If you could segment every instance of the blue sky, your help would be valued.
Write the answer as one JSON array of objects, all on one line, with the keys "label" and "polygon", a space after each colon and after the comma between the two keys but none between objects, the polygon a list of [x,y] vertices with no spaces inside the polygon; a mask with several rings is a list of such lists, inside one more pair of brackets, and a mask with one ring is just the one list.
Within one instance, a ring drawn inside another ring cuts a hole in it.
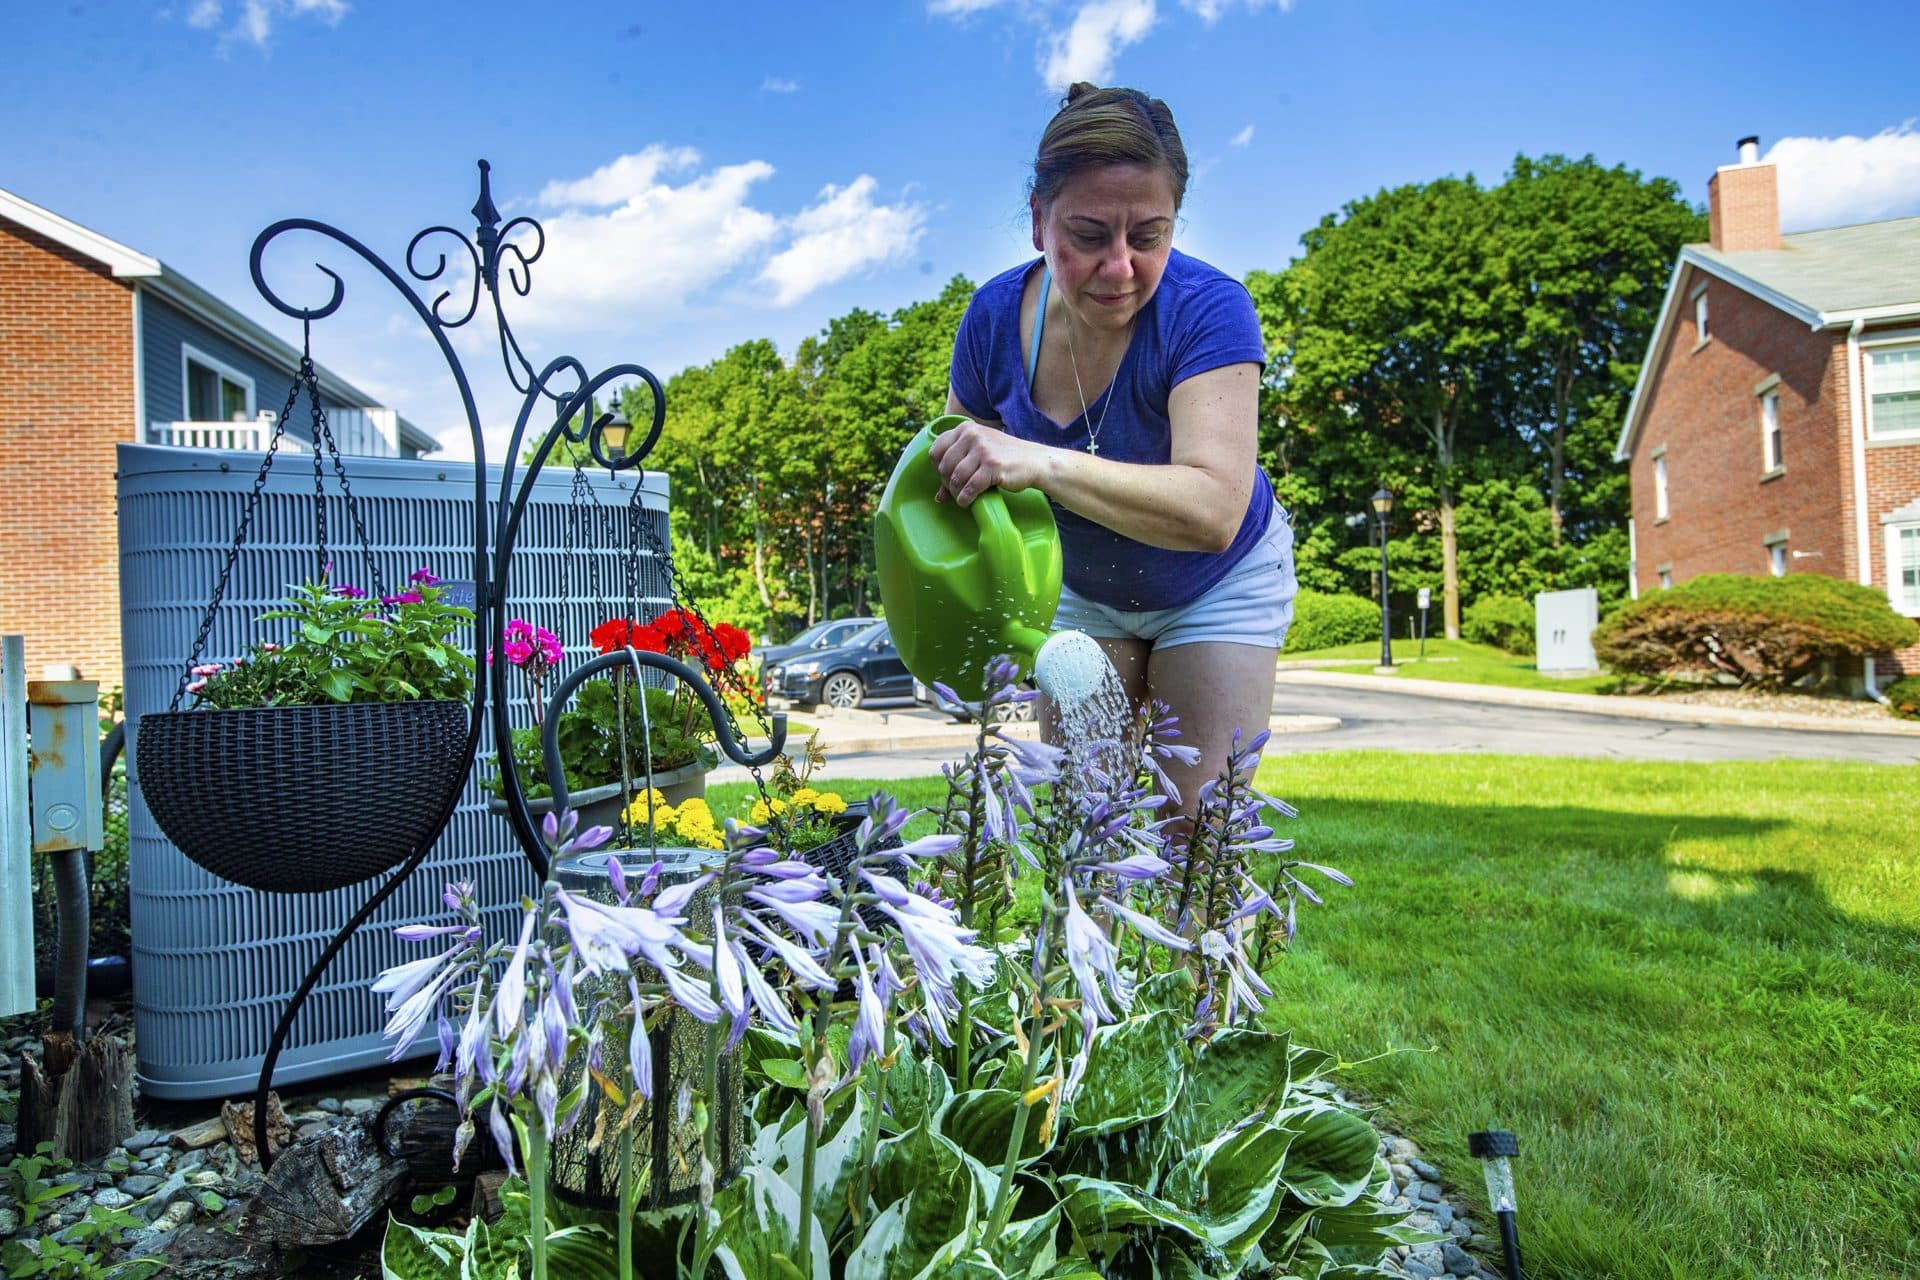
[{"label": "blue sky", "polygon": [[[938,0],[927,3],[440,3],[435,0],[190,0],[53,3],[10,4],[0,75],[0,186],[161,260],[290,336],[294,333],[253,292],[245,261],[257,230],[283,216],[330,220],[398,263],[413,230],[440,221],[469,229],[478,157],[490,159],[502,209],[543,219],[550,243],[515,323],[532,354],[574,353],[595,367],[632,360],[665,377],[750,338],[771,338],[785,351],[856,305],[883,312],[931,295],[957,272],[979,281],[1030,254],[1022,188],[1034,144],[1066,77],[1135,85],[1168,99],[1186,138],[1194,172],[1177,244],[1233,273],[1284,267],[1305,230],[1348,200],[1391,185],[1468,172],[1496,182],[1517,152],[1584,154],[1678,180],[1694,201],[1746,133],[1778,160],[1788,229],[1920,213],[1920,90],[1914,89],[1910,6],[1866,0],[1816,23],[1798,3],[1433,4],[1399,0]],[[348,304],[315,333],[316,356],[468,455],[451,386],[419,327],[370,276],[348,273]],[[461,341],[490,427],[509,420],[517,403],[476,331]],[[291,249],[273,275],[296,298],[311,274]]]}]

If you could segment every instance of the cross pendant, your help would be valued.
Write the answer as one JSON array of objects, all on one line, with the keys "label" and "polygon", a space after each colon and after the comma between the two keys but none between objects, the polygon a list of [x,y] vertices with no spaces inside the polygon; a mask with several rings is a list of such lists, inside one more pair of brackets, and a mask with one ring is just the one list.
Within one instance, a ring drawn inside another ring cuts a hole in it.
[{"label": "cross pendant", "polygon": [[1090,439],[1087,448],[1090,455],[1098,456],[1097,442]]}]

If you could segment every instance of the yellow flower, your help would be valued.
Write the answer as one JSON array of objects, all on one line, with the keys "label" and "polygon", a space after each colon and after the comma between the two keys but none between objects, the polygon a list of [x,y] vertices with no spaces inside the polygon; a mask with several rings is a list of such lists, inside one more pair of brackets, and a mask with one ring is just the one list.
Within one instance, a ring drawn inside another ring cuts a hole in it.
[{"label": "yellow flower", "polygon": [[751,822],[757,825],[765,823],[772,816],[786,813],[791,805],[786,801],[776,797],[771,799],[771,808],[766,797],[755,801],[749,816]]},{"label": "yellow flower", "polygon": [[673,810],[660,790],[656,788],[648,788],[642,793],[638,793],[623,814],[624,821],[631,825],[640,825],[652,821],[657,824],[672,820]]},{"label": "yellow flower", "polygon": [[845,812],[847,808],[847,803],[839,794],[832,792],[822,792],[815,795],[812,800],[812,805],[816,812],[829,815],[839,814]]}]

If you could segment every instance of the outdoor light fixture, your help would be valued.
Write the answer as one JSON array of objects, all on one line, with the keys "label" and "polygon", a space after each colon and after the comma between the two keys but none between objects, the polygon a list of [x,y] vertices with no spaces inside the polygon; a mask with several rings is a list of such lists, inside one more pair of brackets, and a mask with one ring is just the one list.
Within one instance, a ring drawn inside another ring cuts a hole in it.
[{"label": "outdoor light fixture", "polygon": [[1374,492],[1370,501],[1379,523],[1381,554],[1380,585],[1380,599],[1382,615],[1381,654],[1378,671],[1394,671],[1390,642],[1390,617],[1387,542],[1388,520],[1393,504],[1393,494],[1383,487]]},{"label": "outdoor light fixture", "polygon": [[631,422],[616,401],[601,427],[601,437],[604,447],[611,458],[624,456],[626,446],[631,430]]},{"label": "outdoor light fixture", "polygon": [[1516,1136],[1509,1131],[1483,1131],[1469,1134],[1469,1153],[1482,1161],[1489,1203],[1498,1221],[1505,1264],[1505,1280],[1523,1280],[1516,1224],[1516,1205],[1513,1179],[1509,1160],[1519,1155]]}]

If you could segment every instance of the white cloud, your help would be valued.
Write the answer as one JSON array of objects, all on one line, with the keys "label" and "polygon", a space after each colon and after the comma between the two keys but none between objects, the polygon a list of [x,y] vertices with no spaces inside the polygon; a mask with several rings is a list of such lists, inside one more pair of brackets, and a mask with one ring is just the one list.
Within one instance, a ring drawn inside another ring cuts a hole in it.
[{"label": "white cloud", "polygon": [[549,208],[577,205],[600,207],[624,204],[643,197],[659,188],[661,173],[683,171],[699,164],[699,153],[691,147],[669,148],[654,143],[637,153],[622,156],[583,179],[550,182],[540,193],[539,202]]},{"label": "white cloud", "polygon": [[1789,137],[1778,140],[1763,158],[1777,165],[1782,226],[1788,230],[1828,227],[1920,212],[1920,131],[1912,119],[1867,138],[1850,135],[1835,138]]},{"label": "white cloud", "polygon": [[941,16],[964,16],[998,6],[1004,0],[929,0],[928,9],[930,13]]},{"label": "white cloud", "polygon": [[[1197,14],[1206,24],[1211,25],[1233,6],[1235,0],[1181,0],[1182,6]],[[1290,12],[1294,6],[1295,0],[1245,0],[1247,9],[1256,10],[1265,7],[1275,8],[1282,12]]]},{"label": "white cloud", "polygon": [[1142,39],[1155,23],[1157,14],[1154,0],[1093,0],[1079,8],[1067,30],[1052,33],[1041,67],[1044,81],[1050,90],[1062,91],[1078,80],[1105,83],[1112,78],[1115,60],[1122,49]]},{"label": "white cloud", "polygon": [[877,184],[873,176],[862,174],[845,188],[829,185],[822,189],[817,202],[792,219],[793,242],[767,262],[759,278],[776,286],[775,305],[789,305],[814,290],[865,269],[910,255],[925,229],[925,211],[920,205],[874,205],[873,197]]},{"label": "white cloud", "polygon": [[195,0],[184,17],[189,25],[200,30],[224,26],[218,41],[222,52],[237,41],[263,48],[269,43],[276,21],[282,17],[316,17],[330,26],[337,25],[351,8],[345,0],[241,0],[231,25],[225,25],[226,7],[222,0]]},{"label": "white cloud", "polygon": [[796,93],[800,87],[798,82],[792,79],[769,76],[763,81],[762,91],[783,94]]},{"label": "white cloud", "polygon": [[1229,144],[1234,147],[1245,147],[1249,145],[1255,135],[1255,128],[1254,124],[1249,124],[1233,136]]}]

